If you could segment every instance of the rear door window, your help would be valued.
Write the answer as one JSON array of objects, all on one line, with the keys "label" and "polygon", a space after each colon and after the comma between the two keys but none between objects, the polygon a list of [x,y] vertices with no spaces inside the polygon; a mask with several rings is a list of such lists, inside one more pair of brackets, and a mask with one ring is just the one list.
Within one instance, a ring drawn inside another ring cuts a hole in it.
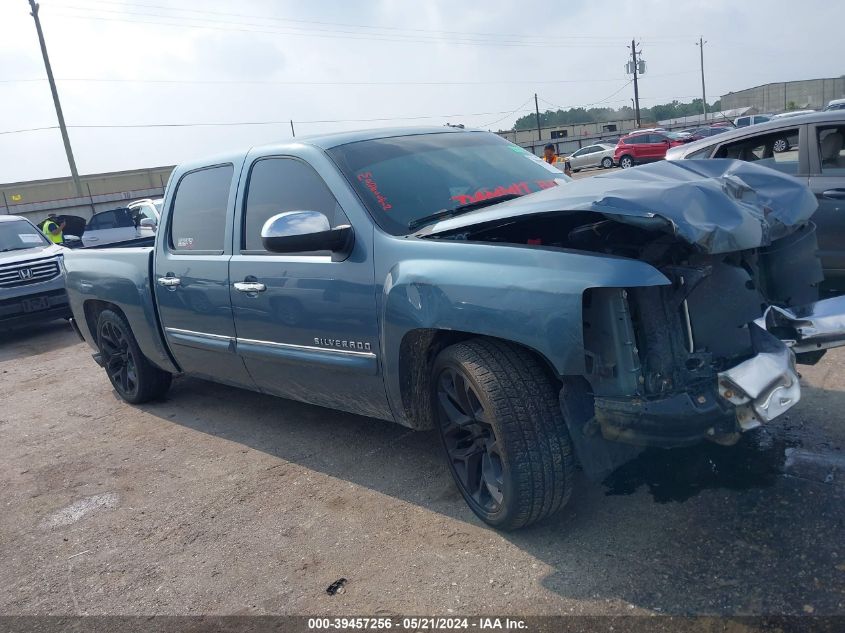
[{"label": "rear door window", "polygon": [[715,154],[714,158],[730,158],[753,162],[793,175],[797,174],[799,170],[799,128],[793,128],[754,136],[721,145]]},{"label": "rear door window", "polygon": [[172,209],[170,227],[170,249],[179,252],[223,253],[224,242],[227,207],[234,166],[227,164],[191,172],[183,176],[178,184]]},{"label": "rear door window", "polygon": [[817,128],[817,134],[821,172],[824,175],[830,175],[841,176],[845,175],[845,125],[838,126],[821,126]]}]

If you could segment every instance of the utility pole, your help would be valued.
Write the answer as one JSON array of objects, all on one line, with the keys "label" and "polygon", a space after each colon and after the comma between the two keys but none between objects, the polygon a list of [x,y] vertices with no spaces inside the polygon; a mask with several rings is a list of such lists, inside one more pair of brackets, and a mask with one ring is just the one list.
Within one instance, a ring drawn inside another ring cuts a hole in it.
[{"label": "utility pole", "polygon": [[635,104],[634,106],[636,122],[637,127],[639,128],[641,124],[640,108],[639,103],[638,80],[638,56],[642,52],[636,50],[637,42],[632,38],[631,47],[632,61],[631,68],[633,76],[634,90],[634,100]]},{"label": "utility pole", "polygon": [[702,87],[702,95],[703,109],[704,121],[706,124],[707,116],[707,107],[705,83],[704,60],[704,46],[707,42],[701,38],[697,44],[700,48],[701,79]]},{"label": "utility pole", "polygon": [[294,123],[292,119],[290,122],[290,123],[292,134],[292,135],[295,139],[295,134]]},{"label": "utility pole", "polygon": [[47,51],[44,37],[39,17],[39,5],[33,0],[29,0],[29,4],[31,8],[31,14],[34,19],[44,63],[50,87],[65,150],[71,173],[77,193],[79,197],[84,196],[79,176],[73,155],[59,98]]},{"label": "utility pole", "polygon": [[535,110],[536,122],[538,134],[538,141],[542,140],[541,130],[540,119],[537,94],[535,93],[534,97],[535,103]]}]

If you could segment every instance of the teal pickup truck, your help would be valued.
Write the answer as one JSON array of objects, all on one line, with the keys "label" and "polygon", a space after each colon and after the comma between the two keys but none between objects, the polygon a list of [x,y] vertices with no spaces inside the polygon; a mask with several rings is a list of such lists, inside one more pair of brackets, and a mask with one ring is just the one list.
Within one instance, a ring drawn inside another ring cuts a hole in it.
[{"label": "teal pickup truck", "polygon": [[576,181],[494,134],[448,127],[335,134],[251,149],[178,166],[168,184],[154,247],[71,251],[64,259],[75,325],[121,397],[132,404],[163,396],[177,373],[439,432],[449,469],[469,507],[484,521],[503,530],[526,526],[562,508],[572,492],[577,459],[589,476],[600,477],[645,446],[676,447],[707,440],[728,444],[794,406],[802,395],[794,361],[816,362],[826,349],[845,341],[845,308],[839,299],[817,303],[821,272],[812,217],[817,204],[807,187],[780,173],[736,160],[666,162]]}]

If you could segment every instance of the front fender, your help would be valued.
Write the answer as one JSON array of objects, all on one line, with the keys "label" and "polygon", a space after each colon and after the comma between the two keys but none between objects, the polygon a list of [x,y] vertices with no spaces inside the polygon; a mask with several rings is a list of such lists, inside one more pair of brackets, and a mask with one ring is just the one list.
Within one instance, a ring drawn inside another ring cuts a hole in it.
[{"label": "front fender", "polygon": [[[452,242],[430,242],[428,256],[402,260],[390,267],[383,285],[382,310],[382,342],[388,396],[393,404],[402,403],[399,376],[401,342],[408,333],[418,329],[452,330],[499,338],[520,344],[541,354],[559,375],[581,375],[585,372],[582,327],[582,296],[585,289],[600,287],[632,287],[666,285],[670,281],[652,266],[640,261],[559,249]],[[403,411],[401,406],[394,406],[394,411]]]}]

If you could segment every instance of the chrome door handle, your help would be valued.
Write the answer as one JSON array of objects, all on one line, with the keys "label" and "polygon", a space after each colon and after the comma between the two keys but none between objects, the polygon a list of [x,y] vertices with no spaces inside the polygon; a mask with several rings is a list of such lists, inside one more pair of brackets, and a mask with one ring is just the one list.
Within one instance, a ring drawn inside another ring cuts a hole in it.
[{"label": "chrome door handle", "polygon": [[161,286],[169,288],[175,288],[181,284],[180,278],[174,277],[159,277],[156,282]]},{"label": "chrome door handle", "polygon": [[840,200],[845,199],[845,189],[830,189],[832,190],[827,190],[822,193],[822,197],[829,199],[835,199]]},{"label": "chrome door handle", "polygon": [[235,282],[233,284],[234,288],[240,292],[247,293],[256,293],[263,292],[267,289],[264,283],[258,282]]}]

